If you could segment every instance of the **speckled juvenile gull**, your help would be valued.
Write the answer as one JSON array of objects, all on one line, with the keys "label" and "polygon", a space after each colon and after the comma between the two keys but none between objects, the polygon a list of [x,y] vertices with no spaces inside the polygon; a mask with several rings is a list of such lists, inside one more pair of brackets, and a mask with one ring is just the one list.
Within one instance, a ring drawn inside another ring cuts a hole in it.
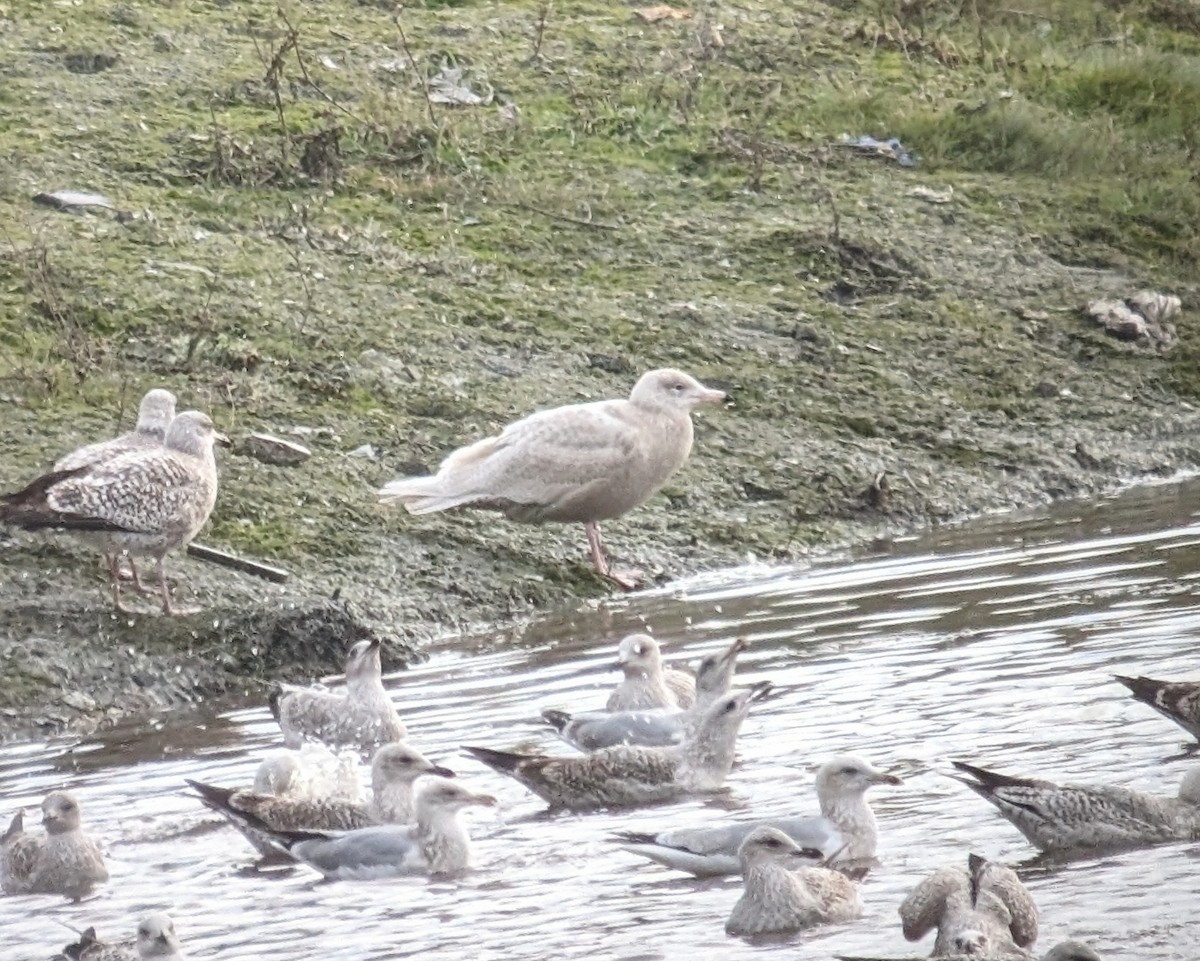
[{"label": "speckled juvenile gull", "polygon": [[341,798],[355,800],[362,794],[362,787],[358,772],[359,754],[346,750],[335,751],[318,742],[306,742],[297,749],[279,748],[264,755],[256,771],[252,789],[258,793],[292,797]]},{"label": "speckled juvenile gull", "polygon": [[423,775],[453,776],[453,772],[434,764],[408,744],[387,744],[378,749],[372,762],[372,797],[369,803],[337,797],[304,797],[282,796],[221,787],[188,779],[187,783],[198,792],[204,804],[224,817],[237,828],[263,857],[275,861],[280,853],[278,846],[261,830],[260,823],[273,831],[348,830],[389,823],[408,824],[415,815],[412,784]]},{"label": "speckled juvenile gull", "polygon": [[395,479],[378,492],[383,504],[403,504],[411,513],[420,514],[465,507],[495,510],[516,521],[584,523],[594,569],[627,590],[637,585],[637,578],[613,569],[604,551],[599,522],[619,517],[643,503],[687,460],[694,440],[690,412],[699,403],[720,403],[726,396],[676,369],[651,370],[640,378],[627,399],[570,405],[538,412],[505,427],[501,433],[452,452],[441,464],[435,476]]},{"label": "speckled juvenile gull", "polygon": [[1200,767],[1184,776],[1177,798],[1161,797],[1119,787],[1058,784],[1048,781],[1009,776],[954,760],[954,767],[970,777],[956,777],[989,802],[1033,844],[1045,853],[1133,847],[1200,839]]},{"label": "speckled juvenile gull", "polygon": [[1015,873],[1005,866],[971,855],[967,869],[957,865],[939,869],[922,880],[909,894],[899,908],[904,936],[909,941],[921,941],[932,929],[937,931],[932,957],[975,956],[999,959],[1027,959],[1033,957],[1026,949],[1033,945],[1038,935],[1038,911],[1031,897]]},{"label": "speckled juvenile gull", "polygon": [[[168,390],[157,388],[147,392],[140,403],[137,421],[134,429],[115,438],[86,445],[75,450],[59,459],[52,467],[53,472],[71,471],[98,463],[131,450],[162,447],[167,429],[175,416],[176,396]],[[142,592],[147,590],[141,580],[134,559],[130,555],[129,560],[130,568],[136,589]],[[118,562],[111,556],[105,556],[110,569]]]},{"label": "speckled juvenile gull", "polygon": [[0,890],[7,894],[47,893],[60,894],[78,901],[90,893],[95,886],[109,880],[100,846],[83,830],[79,805],[71,793],[56,791],[47,795],[42,803],[44,835],[33,835],[24,832],[22,812],[18,812],[0,841]]},{"label": "speckled juvenile gull", "polygon": [[1200,682],[1177,681],[1171,682],[1156,680],[1144,676],[1132,677],[1117,675],[1114,678],[1129,688],[1135,699],[1148,705],[1180,726],[1200,742]]},{"label": "speckled juvenile gull", "polygon": [[543,710],[543,718],[554,727],[566,742],[584,751],[594,751],[618,745],[665,746],[681,743],[694,728],[712,703],[730,690],[738,656],[747,646],[746,639],[738,638],[722,652],[707,656],[700,661],[695,678],[696,699],[692,706],[683,711],[666,709],[623,711],[594,711],[575,714],[553,710]]},{"label": "speckled juvenile gull", "polygon": [[383,685],[379,639],[354,643],[348,654],[345,668],[346,686],[344,693],[285,685],[271,696],[271,709],[283,732],[285,745],[295,748],[307,740],[319,741],[331,747],[351,747],[371,756],[379,746],[405,739],[406,729]]},{"label": "speckled juvenile gull", "polygon": [[863,909],[855,884],[843,874],[819,865],[823,857],[818,850],[800,847],[780,830],[760,825],[748,835],[739,847],[738,854],[743,881],[743,892],[726,922],[726,933],[743,937],[793,932],[820,924],[851,920],[861,916]]},{"label": "speckled juvenile gull", "polygon": [[666,747],[617,746],[582,756],[561,757],[517,754],[480,747],[464,747],[467,752],[500,773],[509,775],[554,807],[581,810],[655,803],[689,794],[716,791],[723,785],[733,764],[736,736],[753,702],[762,698],[770,689],[769,683],[763,682],[749,689],[724,696],[711,706],[694,733],[681,745]]},{"label": "speckled juvenile gull", "polygon": [[748,835],[761,826],[772,827],[783,832],[801,847],[820,850],[826,858],[834,858],[836,864],[855,869],[867,868],[873,864],[877,841],[877,821],[865,797],[866,789],[879,784],[901,784],[898,777],[879,770],[861,758],[847,755],[834,757],[822,764],[816,775],[816,789],[821,815],[755,820],[713,827],[681,828],[651,834],[628,832],[617,835],[624,849],[668,867],[703,877],[735,874],[739,871],[738,848]]},{"label": "speckled juvenile gull", "polygon": [[62,529],[72,532],[85,532],[109,557],[114,606],[123,611],[116,557],[123,553],[155,558],[164,612],[187,613],[172,606],[165,570],[165,555],[171,550],[188,544],[206,523],[216,501],[218,481],[212,446],[219,436],[208,416],[197,411],[186,411],[176,416],[167,431],[163,447],[136,449],[73,470],[48,473],[21,490],[0,498],[0,522],[28,529]]},{"label": "speckled juvenile gull", "polygon": [[455,874],[469,868],[470,846],[468,834],[458,818],[458,811],[467,806],[495,806],[495,797],[474,792],[457,782],[438,777],[426,777],[417,789],[415,825],[382,825],[339,833],[319,832],[268,832],[294,859],[304,862],[330,879],[370,879],[412,874]]},{"label": "speckled juvenile gull", "polygon": [[625,637],[619,644],[616,667],[623,672],[624,678],[609,696],[605,707],[609,712],[624,711],[641,711],[649,709],[686,709],[694,703],[696,692],[695,679],[692,675],[663,666],[659,644],[647,634],[636,634]]},{"label": "speckled juvenile gull", "polygon": [[1043,956],[1042,961],[1103,961],[1100,955],[1088,945],[1077,941],[1066,941],[1054,946]]},{"label": "speckled juvenile gull", "polygon": [[98,939],[94,928],[88,928],[77,943],[65,947],[62,953],[70,961],[137,961],[141,959],[156,959],[160,961],[186,961],[172,920],[165,914],[157,913],[148,916],[138,925],[135,942],[108,944]]}]

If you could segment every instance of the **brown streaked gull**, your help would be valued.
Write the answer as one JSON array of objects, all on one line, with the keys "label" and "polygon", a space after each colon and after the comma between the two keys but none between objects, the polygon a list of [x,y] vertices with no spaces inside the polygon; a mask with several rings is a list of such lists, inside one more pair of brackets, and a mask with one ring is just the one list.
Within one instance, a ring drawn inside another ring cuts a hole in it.
[{"label": "brown streaked gull", "polygon": [[470,839],[458,816],[459,811],[468,806],[495,806],[495,797],[475,792],[457,782],[439,777],[426,777],[417,789],[415,824],[408,826],[390,824],[363,828],[340,833],[308,831],[270,831],[260,822],[259,827],[295,860],[308,864],[329,879],[370,879],[412,874],[456,874],[468,869],[470,860]]},{"label": "brown streaked gull", "polygon": [[588,752],[619,745],[666,746],[681,743],[695,727],[713,702],[730,690],[738,656],[749,644],[744,638],[738,638],[723,651],[700,659],[695,678],[696,701],[686,710],[657,709],[649,710],[594,711],[573,714],[556,710],[543,710],[542,716],[566,742],[579,749]]},{"label": "brown streaked gull", "polygon": [[1131,691],[1135,699],[1151,707],[1180,726],[1200,743],[1200,682],[1177,681],[1171,682],[1156,680],[1144,676],[1132,677],[1117,675],[1113,676]]},{"label": "brown streaked gull", "polygon": [[1004,866],[970,854],[966,868],[957,865],[939,869],[922,880],[907,896],[899,909],[904,937],[910,941],[919,941],[933,930],[937,931],[932,957],[973,956],[1001,959],[1028,959],[1033,956],[1025,949],[1033,945],[1038,935],[1038,912],[1034,902],[1015,872]]},{"label": "brown streaked gull", "polygon": [[[290,797],[220,787],[188,779],[187,783],[198,792],[204,804],[221,815],[240,831],[258,852],[267,860],[278,860],[281,851],[257,825],[264,824],[272,831],[349,830],[387,823],[408,824],[415,815],[412,784],[425,774],[453,778],[453,772],[434,764],[409,745],[398,743],[381,746],[372,761],[372,797],[369,803],[337,797]],[[252,815],[253,821],[247,821],[246,814]]]},{"label": "brown streaked gull", "polygon": [[656,640],[647,634],[636,634],[625,637],[619,644],[615,667],[623,672],[624,678],[609,696],[606,705],[608,711],[637,711],[651,709],[686,709],[694,704],[696,693],[695,678],[688,673],[664,666],[661,656],[661,650]]},{"label": "brown streaked gull", "polygon": [[380,640],[357,641],[348,652],[345,670],[346,688],[344,693],[285,685],[271,695],[270,707],[283,732],[286,747],[296,748],[307,740],[316,740],[330,747],[350,747],[370,756],[382,745],[404,740],[406,729],[383,685],[381,677]]},{"label": "brown streaked gull", "polygon": [[736,874],[739,870],[738,849],[747,836],[759,827],[770,827],[781,831],[801,847],[819,850],[836,864],[850,870],[860,870],[873,865],[877,841],[877,821],[864,794],[872,786],[882,784],[899,785],[900,778],[877,769],[861,758],[845,755],[835,757],[822,764],[816,775],[816,791],[821,814],[799,817],[754,820],[713,827],[680,828],[652,834],[627,832],[615,836],[624,849],[670,868],[705,877]]},{"label": "brown streaked gull", "polygon": [[63,529],[73,533],[84,532],[110,557],[109,569],[114,604],[119,611],[128,611],[122,604],[116,558],[122,554],[149,556],[155,558],[164,613],[193,613],[173,606],[165,573],[166,553],[189,543],[206,523],[216,501],[218,483],[213,444],[224,436],[217,433],[209,416],[197,411],[185,411],[175,417],[167,431],[163,447],[134,449],[90,465],[43,475],[25,488],[0,499],[0,522],[28,529]]},{"label": "brown streaked gull", "polygon": [[[147,392],[140,403],[135,429],[115,438],[86,445],[75,450],[59,459],[52,467],[53,472],[70,471],[97,463],[131,450],[162,447],[167,429],[175,416],[176,396],[168,390],[157,388]],[[141,580],[132,554],[129,558],[130,570],[135,587],[140,592],[149,592]],[[114,563],[112,556],[105,556],[110,569]]]},{"label": "brown streaked gull", "polygon": [[966,776],[954,776],[990,803],[1036,847],[1043,852],[1063,853],[1138,847],[1200,838],[1200,767],[1189,772],[1182,780],[1178,797],[1162,797],[1120,787],[1063,784],[1002,774],[955,760],[951,764]]},{"label": "brown streaked gull", "polygon": [[743,881],[743,893],[732,910],[725,927],[726,933],[742,937],[793,932],[821,924],[852,920],[861,916],[863,909],[855,883],[839,872],[821,866],[822,856],[820,851],[799,846],[783,832],[767,826],[758,826],[747,836],[737,850]]},{"label": "brown streaked gull", "polygon": [[680,745],[665,747],[617,746],[581,756],[562,757],[517,754],[480,747],[464,746],[465,751],[500,773],[511,776],[554,807],[581,811],[607,807],[624,807],[662,802],[693,793],[714,792],[722,787],[733,765],[736,736],[753,702],[761,699],[770,691],[770,683],[763,682],[747,690],[727,695],[714,703],[692,735]]},{"label": "brown streaked gull", "polygon": [[138,926],[135,942],[110,944],[99,941],[94,928],[88,928],[81,936],[79,942],[65,947],[62,953],[69,961],[138,961],[142,959],[156,959],[160,961],[186,961],[172,919],[161,912],[145,917]]},{"label": "brown streaked gull", "polygon": [[411,514],[421,514],[468,507],[499,511],[511,519],[526,522],[558,521],[584,524],[595,571],[627,590],[638,586],[638,577],[614,569],[604,551],[599,522],[622,516],[648,499],[686,462],[693,444],[692,408],[701,403],[722,403],[725,393],[707,388],[687,374],[670,368],[647,372],[638,380],[628,399],[570,405],[538,412],[505,427],[501,433],[450,453],[434,476],[402,478],[388,483],[377,493],[383,504],[403,504]]},{"label": "brown streaked gull", "polygon": [[9,894],[43,893],[60,894],[77,901],[89,894],[95,886],[109,880],[101,847],[82,828],[79,805],[71,793],[56,791],[47,795],[42,803],[44,835],[32,835],[24,832],[22,812],[18,812],[0,842],[0,889]]}]

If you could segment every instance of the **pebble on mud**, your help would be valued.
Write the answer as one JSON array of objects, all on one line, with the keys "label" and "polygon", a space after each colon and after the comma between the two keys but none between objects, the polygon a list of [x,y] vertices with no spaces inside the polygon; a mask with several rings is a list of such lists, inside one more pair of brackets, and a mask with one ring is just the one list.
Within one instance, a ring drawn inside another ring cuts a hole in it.
[{"label": "pebble on mud", "polygon": [[1165,350],[1174,346],[1178,339],[1175,325],[1169,322],[1180,313],[1181,301],[1179,297],[1161,294],[1150,290],[1142,290],[1123,300],[1096,299],[1087,303],[1086,312],[1096,325],[1115,338]]},{"label": "pebble on mud", "polygon": [[279,466],[296,466],[311,457],[311,450],[301,444],[268,434],[255,432],[245,436],[242,447],[244,452],[264,463]]}]

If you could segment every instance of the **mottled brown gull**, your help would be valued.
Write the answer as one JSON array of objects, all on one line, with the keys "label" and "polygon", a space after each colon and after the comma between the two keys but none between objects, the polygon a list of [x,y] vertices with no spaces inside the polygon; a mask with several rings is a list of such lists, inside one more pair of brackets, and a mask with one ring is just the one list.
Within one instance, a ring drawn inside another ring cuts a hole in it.
[{"label": "mottled brown gull", "polygon": [[1200,768],[1192,770],[1182,780],[1178,797],[1161,797],[1119,787],[1058,784],[1049,781],[1009,776],[954,760],[952,765],[967,776],[957,778],[990,803],[1040,851],[1058,853],[1127,848],[1200,838]]},{"label": "mottled brown gull", "polygon": [[937,931],[932,957],[975,956],[999,959],[1027,959],[1033,957],[1026,949],[1033,945],[1038,935],[1038,913],[1035,903],[1015,873],[1005,866],[971,855],[966,868],[957,865],[939,869],[922,880],[909,894],[899,908],[904,936],[909,941],[921,941],[932,929]]},{"label": "mottled brown gull", "polygon": [[186,411],[176,416],[167,431],[163,447],[131,450],[91,465],[44,475],[20,491],[4,496],[0,505],[0,522],[28,529],[62,529],[72,532],[86,532],[109,557],[114,606],[123,611],[116,559],[121,553],[154,557],[165,613],[189,613],[172,605],[165,570],[166,553],[190,542],[209,519],[217,494],[217,475],[212,446],[219,436],[208,416],[197,411]]},{"label": "mottled brown gull", "polygon": [[701,658],[694,681],[696,694],[694,704],[685,710],[657,709],[645,710],[593,711],[575,714],[554,710],[543,710],[542,717],[554,727],[566,742],[584,751],[593,751],[619,745],[664,746],[681,743],[696,726],[712,703],[730,690],[738,656],[747,646],[746,639],[738,638],[723,651]]},{"label": "mottled brown gull", "polygon": [[330,879],[370,879],[412,874],[456,874],[468,869],[470,860],[469,836],[458,818],[459,811],[468,806],[495,806],[496,798],[475,792],[456,782],[438,777],[426,777],[417,789],[415,824],[374,826],[340,833],[268,831],[260,822],[260,827],[296,860],[304,862]]},{"label": "mottled brown gull", "polygon": [[32,835],[24,832],[22,812],[18,812],[0,841],[0,889],[9,894],[43,893],[60,894],[78,901],[90,893],[95,886],[109,880],[100,846],[83,830],[79,806],[73,795],[56,790],[47,795],[42,803],[44,835]]},{"label": "mottled brown gull", "polygon": [[278,860],[280,849],[257,825],[262,824],[275,831],[348,830],[389,823],[408,824],[415,815],[413,787],[415,781],[426,774],[453,778],[453,772],[434,764],[408,744],[387,744],[378,749],[372,762],[372,797],[368,803],[338,797],[280,796],[241,789],[230,789],[188,779],[186,783],[196,790],[204,804],[224,817],[268,860]]},{"label": "mottled brown gull", "polygon": [[619,517],[646,501],[687,461],[694,440],[690,412],[699,403],[721,403],[726,394],[708,388],[679,370],[665,369],[648,372],[639,379],[627,400],[611,400],[565,406],[538,412],[505,427],[501,433],[450,453],[434,476],[405,478],[390,482],[378,492],[383,504],[403,504],[411,513],[419,514],[469,507],[496,510],[515,520],[529,522],[555,521],[584,523],[593,565],[598,572],[627,590],[637,586],[637,577],[613,569],[604,551],[599,522]]},{"label": "mottled brown gull", "polygon": [[[134,429],[115,438],[86,445],[75,450],[59,459],[52,467],[53,472],[71,471],[98,463],[129,451],[163,446],[166,432],[175,415],[176,396],[168,390],[157,388],[147,392],[140,403],[137,421]],[[149,591],[141,581],[134,558],[129,556],[130,569],[136,589],[141,592]],[[112,556],[105,556],[110,570],[117,563]]]},{"label": "mottled brown gull", "polygon": [[1200,741],[1200,682],[1188,682],[1184,681],[1170,682],[1152,679],[1144,676],[1132,677],[1118,675],[1114,678],[1129,688],[1135,699],[1151,707],[1183,728],[1193,737]]},{"label": "mottled brown gull", "polygon": [[617,746],[582,756],[560,757],[518,754],[478,747],[465,746],[466,751],[496,771],[511,776],[554,807],[576,810],[631,806],[661,802],[692,793],[712,792],[721,788],[733,764],[736,736],[753,702],[767,695],[771,686],[764,681],[751,689],[727,695],[713,704],[694,733],[681,745],[666,747]]},{"label": "mottled brown gull", "polygon": [[695,678],[688,673],[663,666],[659,644],[647,634],[635,634],[626,637],[619,643],[616,666],[624,675],[622,682],[611,693],[606,704],[607,711],[633,711],[664,708],[675,709],[686,709],[694,704],[696,691]]},{"label": "mottled brown gull", "polygon": [[77,943],[66,946],[61,954],[71,961],[138,961],[142,959],[156,959],[160,961],[186,961],[173,921],[165,914],[158,913],[146,916],[138,926],[135,942],[109,944],[99,940],[94,928],[88,928]]},{"label": "mottled brown gull", "polygon": [[738,854],[743,881],[743,890],[726,923],[726,933],[743,937],[794,932],[821,924],[852,920],[862,915],[863,908],[855,884],[843,874],[821,866],[822,855],[818,850],[800,847],[780,830],[760,825],[748,835],[739,847]]},{"label": "mottled brown gull", "polygon": [[307,740],[315,740],[332,747],[351,747],[371,756],[380,745],[404,740],[406,730],[381,680],[380,640],[357,641],[348,652],[345,670],[346,688],[344,693],[285,685],[270,698],[271,711],[280,725],[286,746],[296,748]]},{"label": "mottled brown gull", "polygon": [[898,777],[877,769],[861,758],[847,755],[834,757],[822,764],[816,775],[816,791],[821,814],[788,818],[762,819],[711,827],[679,828],[651,834],[628,832],[616,835],[624,849],[668,867],[703,877],[735,874],[739,871],[738,849],[747,836],[760,826],[779,829],[800,846],[819,850],[838,865],[856,869],[868,868],[873,862],[877,843],[877,821],[864,794],[873,785],[902,783]]}]

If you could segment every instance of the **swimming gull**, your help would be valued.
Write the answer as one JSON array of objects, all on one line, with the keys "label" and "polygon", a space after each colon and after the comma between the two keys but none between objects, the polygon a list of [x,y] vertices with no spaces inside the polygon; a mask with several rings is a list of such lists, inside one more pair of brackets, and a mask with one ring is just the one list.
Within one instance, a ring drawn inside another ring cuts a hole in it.
[{"label": "swimming gull", "polygon": [[818,850],[800,847],[782,831],[765,826],[758,826],[748,835],[737,850],[743,881],[743,892],[727,920],[725,929],[728,934],[744,937],[793,932],[820,924],[850,920],[861,916],[863,908],[855,884],[843,874],[821,866],[822,855]]},{"label": "swimming gull", "polygon": [[359,755],[348,750],[334,751],[319,742],[305,742],[297,749],[278,748],[264,756],[256,770],[252,789],[257,793],[293,797],[343,798],[354,800],[361,795],[361,783],[358,772]]},{"label": "swimming gull", "polygon": [[1200,741],[1200,682],[1166,682],[1142,676],[1134,677],[1115,675],[1115,679],[1129,688],[1135,699],[1148,705],[1183,728],[1193,737]]},{"label": "swimming gull", "polygon": [[[469,867],[470,847],[468,835],[458,818],[458,812],[468,806],[495,806],[495,797],[475,792],[456,782],[439,777],[426,777],[416,791],[416,816],[414,826],[382,825],[339,833],[306,831],[300,832],[267,831],[293,858],[309,865],[329,879],[370,879],[412,874],[456,874]],[[260,821],[259,828],[268,830]]]},{"label": "swimming gull", "polygon": [[625,637],[619,644],[616,667],[623,672],[624,678],[609,696],[606,705],[608,711],[637,711],[662,708],[685,709],[695,702],[695,679],[692,675],[663,666],[659,644],[650,635],[636,634]]},{"label": "swimming gull", "polygon": [[584,751],[593,751],[622,744],[648,746],[664,746],[681,743],[714,701],[730,690],[738,655],[747,647],[746,639],[738,638],[722,652],[707,656],[700,661],[695,678],[696,698],[692,706],[684,710],[658,709],[649,710],[593,711],[574,714],[556,710],[543,710],[542,716],[566,742]]},{"label": "swimming gull", "polygon": [[45,835],[32,835],[24,832],[22,812],[18,812],[0,841],[0,889],[9,894],[41,893],[60,894],[77,901],[89,894],[95,886],[109,880],[100,846],[82,829],[79,805],[70,793],[55,790],[46,796],[41,805]]},{"label": "swimming gull", "polygon": [[877,841],[877,821],[864,794],[872,786],[882,784],[899,785],[900,778],[877,769],[861,758],[845,755],[834,757],[822,764],[816,775],[816,790],[821,815],[789,818],[762,819],[712,827],[682,828],[651,834],[628,832],[617,835],[624,849],[668,867],[703,877],[735,874],[739,871],[738,848],[757,827],[764,826],[780,830],[800,846],[819,850],[838,865],[853,869],[868,867],[873,863]]},{"label": "swimming gull", "polygon": [[216,500],[218,483],[212,444],[220,438],[208,416],[198,411],[186,411],[176,416],[167,431],[163,447],[134,449],[91,465],[44,475],[20,491],[0,497],[0,521],[27,529],[62,529],[72,532],[85,532],[110,558],[109,570],[114,604],[119,611],[128,611],[122,604],[116,558],[125,553],[155,558],[164,613],[193,613],[172,605],[165,572],[165,554],[190,542],[208,520]]},{"label": "swimming gull", "polygon": [[284,685],[271,696],[270,707],[283,732],[286,746],[296,748],[306,740],[317,740],[331,747],[351,747],[371,756],[378,746],[405,739],[406,729],[383,685],[381,677],[380,640],[357,641],[349,650],[345,668],[346,688],[343,694],[316,688],[306,688]]},{"label": "swimming gull", "polygon": [[1088,945],[1077,941],[1067,941],[1056,945],[1042,957],[1042,961],[1102,961],[1100,955]]},{"label": "swimming gull", "polygon": [[1035,846],[1045,853],[1144,846],[1200,838],[1200,767],[1184,776],[1177,798],[1161,797],[1119,787],[1057,784],[1048,781],[1009,776],[954,760],[954,767],[968,776],[955,777],[997,808]]},{"label": "swimming gull", "polygon": [[[131,450],[159,447],[163,444],[166,432],[175,415],[176,396],[168,390],[158,388],[147,391],[140,404],[135,429],[115,438],[86,445],[63,456],[52,467],[53,472],[70,471],[95,464]],[[142,583],[134,560],[131,555],[128,562],[136,590],[144,593],[150,591]],[[116,561],[110,556],[105,557],[110,570]]]},{"label": "swimming gull", "polygon": [[166,914],[157,913],[145,917],[138,927],[135,941],[131,943],[108,944],[98,939],[94,928],[89,928],[82,933],[79,942],[65,947],[62,953],[70,961],[137,961],[141,959],[157,959],[161,961],[186,961],[172,921]]},{"label": "swimming gull", "polygon": [[464,747],[467,752],[500,773],[509,775],[556,808],[579,810],[657,803],[687,794],[716,791],[722,786],[733,764],[736,735],[753,702],[764,698],[771,688],[766,681],[747,690],[726,695],[711,706],[694,733],[681,745],[666,747],[617,746],[586,755],[565,757],[517,754],[480,747]]},{"label": "swimming gull", "polygon": [[[369,803],[337,797],[290,797],[220,787],[189,779],[187,783],[198,792],[204,804],[221,815],[240,831],[265,859],[278,860],[280,849],[260,827],[260,823],[275,831],[348,830],[386,823],[407,824],[414,818],[413,783],[423,775],[454,776],[452,771],[434,764],[408,744],[387,744],[378,749],[372,762],[372,797]],[[254,818],[247,821],[246,813]]]},{"label": "swimming gull", "polygon": [[614,569],[604,551],[599,522],[619,517],[643,503],[686,462],[693,444],[692,408],[701,403],[721,403],[726,394],[706,387],[687,374],[670,368],[647,372],[637,382],[628,399],[570,405],[538,412],[505,427],[499,434],[454,451],[442,462],[436,475],[395,479],[378,491],[382,504],[402,504],[414,515],[465,507],[495,510],[514,520],[528,522],[583,522],[595,571],[627,590],[638,586],[637,576]]}]

